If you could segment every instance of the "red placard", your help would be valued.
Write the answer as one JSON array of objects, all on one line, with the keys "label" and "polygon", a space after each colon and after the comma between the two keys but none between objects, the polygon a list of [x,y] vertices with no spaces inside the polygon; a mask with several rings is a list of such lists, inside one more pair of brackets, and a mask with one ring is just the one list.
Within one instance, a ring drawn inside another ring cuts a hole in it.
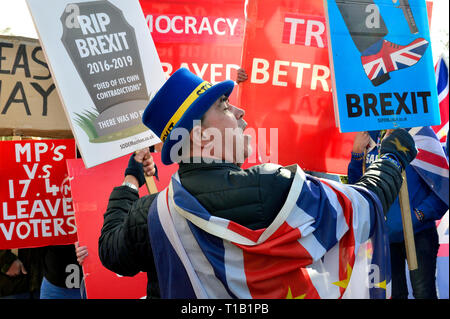
[{"label": "red placard", "polygon": [[67,178],[66,159],[75,158],[75,143],[73,139],[64,139],[62,140],[40,140],[4,141],[0,142],[0,203],[0,249],[40,247],[50,245],[59,245],[75,243],[77,237],[77,231],[70,193],[70,188]]},{"label": "red placard", "polygon": [[[240,67],[244,24],[244,0],[200,0],[196,1],[182,0],[163,1],[153,0],[139,0],[152,35],[153,40],[167,77],[182,66],[206,80],[215,83],[228,79],[236,79],[236,70]],[[237,99],[237,92],[233,92],[230,99],[234,104]]]},{"label": "red placard", "polygon": [[[278,162],[283,165],[297,163],[304,169],[313,171],[340,174],[346,174],[354,133],[341,134],[335,124],[331,88],[331,83],[323,3],[322,1],[289,1],[249,0],[247,10],[248,16],[244,43],[242,64],[250,78],[239,86],[239,97],[240,105],[245,106],[246,113],[245,117],[250,127],[266,129],[268,137],[270,128],[278,128]],[[258,141],[258,145],[265,144]]]},{"label": "red placard", "polygon": [[[114,187],[122,184],[124,177],[124,171],[128,164],[129,156],[125,156],[91,168],[86,169],[81,159],[68,160],[67,164],[70,180],[74,208],[80,246],[87,246],[89,254],[83,262],[83,270],[85,278],[86,294],[89,299],[138,299],[146,296],[147,277],[145,273],[140,273],[133,277],[122,277],[107,269],[102,265],[98,255],[98,241],[103,223],[103,215],[106,211],[109,197]],[[167,186],[171,176],[177,169],[178,165],[165,166],[161,162],[159,153],[153,153],[153,157],[158,169],[159,181],[156,181],[156,186],[160,190]],[[148,195],[146,187],[141,187],[140,196]]]}]

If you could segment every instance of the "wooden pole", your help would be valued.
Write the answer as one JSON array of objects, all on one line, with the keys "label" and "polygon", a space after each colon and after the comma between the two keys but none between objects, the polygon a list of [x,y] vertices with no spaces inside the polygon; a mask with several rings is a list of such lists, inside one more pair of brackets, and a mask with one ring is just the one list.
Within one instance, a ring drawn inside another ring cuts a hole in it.
[{"label": "wooden pole", "polygon": [[406,174],[404,169],[402,172],[403,182],[399,194],[399,199],[403,226],[403,230],[405,246],[406,254],[408,265],[409,271],[414,270],[418,268],[417,258],[415,245],[414,234],[412,223],[410,204],[407,183]]},{"label": "wooden pole", "polygon": [[367,150],[367,146],[364,150],[364,153],[362,165],[362,171],[363,175],[365,174],[366,170],[366,166]]},{"label": "wooden pole", "polygon": [[[406,173],[404,169],[402,173],[403,181],[402,186],[399,193],[399,199],[401,211],[404,237],[405,247],[408,265],[409,270],[414,270],[418,268],[417,258],[415,245],[414,234],[412,223],[411,211],[408,191]],[[422,127],[414,127],[409,130],[409,134],[414,137],[414,136]]]},{"label": "wooden pole", "polygon": [[[408,189],[407,183],[407,179],[405,169],[402,172],[402,184],[399,193],[399,201],[401,212],[402,221],[404,238],[406,254],[408,265],[409,271],[416,270],[418,267],[417,258],[415,244],[413,227],[412,223],[411,212]],[[410,135],[414,136],[420,128],[413,128],[409,130]]]},{"label": "wooden pole", "polygon": [[[408,189],[407,184],[407,179],[405,169],[402,172],[402,184],[399,193],[399,201],[401,213],[405,246],[406,254],[408,265],[410,271],[418,269],[418,265],[416,251],[414,237],[414,233],[412,223],[411,212]],[[414,136],[420,128],[413,128],[409,130],[409,135]],[[389,132],[390,130],[386,131]]]},{"label": "wooden pole", "polygon": [[149,194],[153,194],[158,192],[158,190],[156,186],[156,184],[154,180],[154,176],[148,176],[144,173],[146,184]]}]

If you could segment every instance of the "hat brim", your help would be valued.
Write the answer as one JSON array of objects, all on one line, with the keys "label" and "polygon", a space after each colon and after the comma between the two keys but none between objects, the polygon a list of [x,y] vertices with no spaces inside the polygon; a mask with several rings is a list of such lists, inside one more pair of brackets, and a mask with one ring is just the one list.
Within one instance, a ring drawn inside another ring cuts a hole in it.
[{"label": "hat brim", "polygon": [[230,95],[234,88],[235,83],[229,79],[225,81],[221,82],[214,85],[196,99],[188,108],[180,119],[174,126],[163,145],[161,153],[161,159],[164,164],[169,165],[173,163],[170,156],[170,152],[173,145],[179,142],[183,138],[179,136],[175,139],[171,139],[173,130],[179,127],[182,127],[190,132],[193,127],[193,120],[200,120],[206,112],[214,103],[218,99],[223,95],[228,96]]}]

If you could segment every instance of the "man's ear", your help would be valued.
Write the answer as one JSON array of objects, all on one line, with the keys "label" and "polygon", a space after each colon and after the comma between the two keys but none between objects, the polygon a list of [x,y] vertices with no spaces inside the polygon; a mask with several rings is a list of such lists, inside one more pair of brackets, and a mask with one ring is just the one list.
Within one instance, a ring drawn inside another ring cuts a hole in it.
[{"label": "man's ear", "polygon": [[197,125],[195,126],[194,126],[190,133],[190,137],[193,144],[194,145],[201,145],[201,127]]},{"label": "man's ear", "polygon": [[191,130],[190,136],[193,143],[197,143],[198,145],[205,146],[210,140],[204,130],[202,130],[201,126],[197,125]]},{"label": "man's ear", "polygon": [[207,141],[204,133],[200,125],[195,125],[191,131],[190,134],[191,145],[192,149],[192,153],[194,157],[201,157],[203,147],[207,144],[208,141]]}]

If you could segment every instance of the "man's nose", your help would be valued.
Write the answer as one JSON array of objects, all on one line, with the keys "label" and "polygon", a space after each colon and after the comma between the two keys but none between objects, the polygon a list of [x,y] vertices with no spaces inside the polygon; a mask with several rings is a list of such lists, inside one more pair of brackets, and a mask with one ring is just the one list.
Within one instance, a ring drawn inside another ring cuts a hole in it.
[{"label": "man's nose", "polygon": [[245,114],[245,111],[242,109],[238,107],[233,105],[233,112],[237,120],[239,120],[243,118]]}]

